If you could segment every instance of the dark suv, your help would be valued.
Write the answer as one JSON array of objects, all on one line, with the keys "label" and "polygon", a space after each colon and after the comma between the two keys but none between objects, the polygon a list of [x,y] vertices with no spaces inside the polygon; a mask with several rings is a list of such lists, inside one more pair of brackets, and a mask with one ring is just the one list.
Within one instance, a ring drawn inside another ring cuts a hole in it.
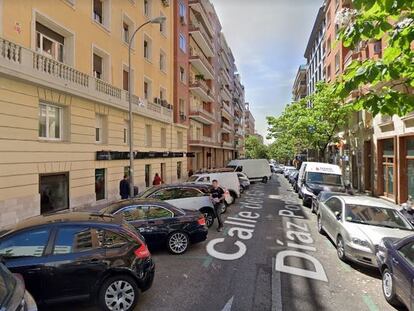
[{"label": "dark suv", "polygon": [[79,213],[62,213],[46,216],[36,216],[20,223],[0,237],[0,253],[6,265],[13,273],[17,273],[23,276],[27,288],[34,297],[37,303],[51,303],[77,300],[92,299],[97,301],[103,310],[132,310],[136,305],[140,291],[145,291],[151,287],[154,276],[154,264],[143,238],[134,228],[118,217],[78,212]]}]

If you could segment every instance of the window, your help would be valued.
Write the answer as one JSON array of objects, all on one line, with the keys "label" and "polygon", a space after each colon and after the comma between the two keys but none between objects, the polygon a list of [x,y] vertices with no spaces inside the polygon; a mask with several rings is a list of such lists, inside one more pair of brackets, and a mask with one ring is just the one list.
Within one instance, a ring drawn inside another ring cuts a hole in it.
[{"label": "window", "polygon": [[147,218],[148,216],[148,219],[166,218],[170,218],[174,216],[172,212],[164,208],[157,206],[151,206],[148,211]]},{"label": "window", "polygon": [[340,58],[339,51],[335,56],[335,71],[337,74],[340,70]]},{"label": "window", "polygon": [[394,139],[387,139],[380,142],[380,144],[382,147],[382,161],[383,181],[382,179],[383,187],[383,192],[385,196],[390,197],[394,197]]},{"label": "window", "polygon": [[335,24],[335,38],[338,39],[339,37],[339,25],[337,24]]},{"label": "window", "polygon": [[104,142],[103,138],[104,132],[103,134],[104,128],[104,116],[99,114],[96,114],[96,120],[95,118],[96,123],[95,128],[95,139],[96,143],[102,143]]},{"label": "window", "polygon": [[177,163],[177,179],[181,179],[182,175],[182,162],[180,161],[178,162]]},{"label": "window", "polygon": [[332,46],[331,42],[331,38],[329,37],[327,40],[327,44],[326,48],[328,55],[331,51],[331,44]]},{"label": "window", "polygon": [[77,253],[91,250],[99,248],[102,246],[102,231],[83,226],[71,226],[69,227],[64,227],[59,229],[54,247],[53,254],[55,255],[62,254]]},{"label": "window", "polygon": [[42,138],[52,140],[62,140],[62,114],[63,108],[43,103],[39,105],[39,137]]},{"label": "window", "polygon": [[182,2],[180,2],[179,5],[179,16],[181,20],[181,17],[183,21],[186,22],[186,7],[184,3]]},{"label": "window", "polygon": [[105,230],[104,233],[104,239],[103,246],[106,248],[118,248],[123,246],[128,242],[127,239],[116,233],[108,230]]},{"label": "window", "polygon": [[186,78],[185,69],[182,67],[180,67],[180,81],[184,83],[186,83]]},{"label": "window", "polygon": [[145,147],[151,147],[152,145],[152,126],[150,125],[145,125]]},{"label": "window", "polygon": [[151,86],[152,84],[150,80],[146,79],[144,79],[144,98],[148,100],[151,98],[152,92]]},{"label": "window", "polygon": [[151,165],[147,165],[149,164],[145,165],[145,183],[146,187],[149,187],[151,183],[150,184],[151,174]]},{"label": "window", "polygon": [[[167,24],[165,19],[164,21],[160,23],[160,33],[165,36],[167,35]],[[159,16],[164,17],[166,16],[164,15],[161,11]]]},{"label": "window", "polygon": [[61,174],[56,174],[40,175],[39,182],[39,189],[41,201],[41,214],[68,209],[69,207],[69,177],[67,173],[59,173]]},{"label": "window", "polygon": [[179,34],[179,46],[181,50],[185,53],[186,53],[186,38],[183,36],[185,35]]},{"label": "window", "polygon": [[167,135],[166,130],[165,128],[161,128],[161,148],[166,148],[167,145],[166,138]]},{"label": "window", "polygon": [[17,234],[3,240],[0,244],[0,255],[3,257],[31,256],[37,257],[41,257],[43,254],[49,239],[49,233],[50,233],[48,229],[35,229],[37,230],[25,231]]},{"label": "window", "polygon": [[183,147],[183,132],[179,131],[181,132],[177,132],[177,147],[178,149],[182,149]]},{"label": "window", "polygon": [[37,52],[48,56],[58,61],[63,62],[64,56],[64,37],[52,30],[46,27],[38,22],[36,22],[36,50]]},{"label": "window", "polygon": [[160,51],[160,59],[159,61],[160,69],[162,72],[166,72],[166,54],[162,51]]},{"label": "window", "polygon": [[125,22],[123,22],[123,39],[125,43],[129,43],[130,38],[129,25]]},{"label": "window", "polygon": [[382,42],[383,41],[379,40],[375,42],[373,47],[374,51],[374,54],[381,54],[382,50]]},{"label": "window", "polygon": [[96,201],[102,200],[105,199],[106,195],[106,189],[105,191],[106,186],[105,173],[105,169],[101,168],[102,169],[95,169],[95,187]]},{"label": "window", "polygon": [[144,58],[148,60],[151,60],[152,56],[151,58],[152,48],[152,44],[151,39],[146,36],[144,38],[143,48],[144,50]]},{"label": "window", "polygon": [[160,90],[160,97],[158,97],[162,100],[165,100],[166,98],[166,89],[161,87]]},{"label": "window", "polygon": [[327,81],[330,81],[331,79],[331,65],[328,65],[326,71],[326,75]]},{"label": "window", "polygon": [[144,15],[148,17],[152,16],[151,15],[151,0],[144,0]]},{"label": "window", "polygon": [[181,98],[179,100],[179,114],[181,118],[182,116],[182,119],[184,119],[183,117],[185,117],[185,100]]},{"label": "window", "polygon": [[414,266],[414,243],[412,242],[410,242],[399,249],[398,252],[401,256],[407,260],[411,266]]},{"label": "window", "polygon": [[123,131],[123,143],[126,144],[128,143],[129,135],[128,136],[129,130],[129,122],[128,120],[124,120]]},{"label": "window", "polygon": [[127,70],[123,70],[123,89],[127,91],[129,90],[129,74]]},{"label": "window", "polygon": [[103,24],[103,4],[101,0],[94,0],[93,3],[93,8],[94,20],[98,22],[99,23]]},{"label": "window", "polygon": [[126,221],[135,221],[142,220],[146,219],[146,217],[148,210],[148,206],[141,206],[135,205],[133,206],[129,206],[123,209],[122,208],[122,213]]},{"label": "window", "polygon": [[94,53],[93,56],[93,71],[94,77],[99,79],[103,79],[103,58],[98,55]]},{"label": "window", "polygon": [[153,198],[161,200],[167,200],[178,199],[181,197],[179,196],[180,190],[175,188],[170,188],[172,189],[163,189],[159,190],[150,196],[150,198]]},{"label": "window", "polygon": [[328,208],[332,213],[337,214],[337,213],[341,214],[342,212],[342,204],[340,200],[336,198],[329,198],[325,203]]},{"label": "window", "polygon": [[[180,198],[184,198],[197,197],[203,196],[205,195],[201,192],[195,189],[191,188],[183,188],[185,189],[181,189],[180,194]],[[201,180],[198,182],[202,182]]]}]

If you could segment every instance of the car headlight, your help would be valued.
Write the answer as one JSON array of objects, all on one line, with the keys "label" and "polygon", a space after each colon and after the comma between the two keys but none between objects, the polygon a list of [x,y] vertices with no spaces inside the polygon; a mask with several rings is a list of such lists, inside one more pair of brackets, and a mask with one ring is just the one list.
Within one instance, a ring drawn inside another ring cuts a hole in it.
[{"label": "car headlight", "polygon": [[352,238],[352,243],[365,247],[369,247],[369,243],[368,241],[357,238]]}]

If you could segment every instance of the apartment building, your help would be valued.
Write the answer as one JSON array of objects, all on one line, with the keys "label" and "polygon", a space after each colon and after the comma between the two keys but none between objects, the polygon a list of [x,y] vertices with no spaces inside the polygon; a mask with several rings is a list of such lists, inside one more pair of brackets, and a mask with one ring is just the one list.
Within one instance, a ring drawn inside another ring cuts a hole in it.
[{"label": "apartment building", "polygon": [[305,98],[307,95],[307,65],[304,64],[299,66],[295,79],[293,86],[292,93],[293,97],[293,101],[298,101],[301,99]]},{"label": "apartment building", "polygon": [[252,113],[250,109],[250,105],[249,103],[245,103],[245,112],[244,116],[245,122],[245,136],[254,135],[255,133],[255,120]]},{"label": "apartment building", "polygon": [[[81,1],[64,0],[16,0],[0,2],[0,209],[0,226],[11,224],[27,217],[53,211],[103,204],[119,198],[119,182],[125,174],[131,171],[140,190],[150,185],[155,172],[159,172],[166,183],[182,179],[186,173],[187,130],[180,120],[181,113],[173,115],[173,29],[173,9],[168,0],[119,1],[111,0]],[[149,24],[139,31],[132,44],[131,89],[129,89],[128,48],[127,43],[134,29],[151,18],[163,14],[167,20],[161,25]],[[133,135],[135,155],[134,168],[128,168],[128,92],[132,92],[133,106]],[[178,96],[186,96],[179,92]]]},{"label": "apartment building", "polygon": [[312,94],[315,90],[316,84],[320,81],[324,81],[325,70],[324,66],[325,52],[325,46],[324,42],[325,32],[325,5],[319,8],[307,45],[304,55],[307,61],[307,70],[306,74],[307,78],[307,95]]},{"label": "apartment building", "polygon": [[239,74],[235,74],[234,85],[233,89],[234,89],[233,93],[234,115],[234,124],[235,146],[236,149],[235,154],[235,158],[245,158],[245,143],[244,145],[245,135],[244,125],[245,119],[244,117],[245,113],[245,91],[244,87],[241,82],[241,78]]}]

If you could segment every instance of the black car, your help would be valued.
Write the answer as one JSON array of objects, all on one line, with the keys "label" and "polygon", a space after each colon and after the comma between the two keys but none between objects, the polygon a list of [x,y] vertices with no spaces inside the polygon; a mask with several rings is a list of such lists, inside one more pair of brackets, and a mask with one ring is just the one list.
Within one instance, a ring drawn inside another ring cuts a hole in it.
[{"label": "black car", "polygon": [[141,291],[145,291],[151,287],[154,276],[154,264],[143,237],[131,226],[119,217],[79,212],[75,213],[59,213],[51,215],[30,218],[20,223],[0,237],[0,253],[6,266],[14,273],[20,274],[23,278],[27,288],[33,296],[38,304],[46,304],[79,300],[94,300],[98,302],[102,310],[115,310],[116,305],[121,310],[129,311],[134,309]]},{"label": "black car", "polygon": [[5,311],[37,311],[37,306],[35,302],[30,293],[25,290],[25,286],[23,280],[21,280],[19,276],[14,275],[0,262],[0,310]]},{"label": "black car", "polygon": [[322,191],[316,196],[312,197],[311,210],[312,213],[318,214],[319,203],[328,200],[330,197],[338,195],[341,196],[345,196],[350,195],[344,192],[338,192],[326,191]]},{"label": "black car", "polygon": [[166,202],[158,200],[144,199],[133,199],[131,200],[124,200],[113,204],[101,210],[102,213],[106,213],[114,215],[122,214],[125,220],[135,227],[144,237],[149,247],[152,248],[167,247],[172,254],[182,254],[187,250],[189,245],[206,240],[208,231],[204,216],[198,211],[185,210],[177,208]]}]

